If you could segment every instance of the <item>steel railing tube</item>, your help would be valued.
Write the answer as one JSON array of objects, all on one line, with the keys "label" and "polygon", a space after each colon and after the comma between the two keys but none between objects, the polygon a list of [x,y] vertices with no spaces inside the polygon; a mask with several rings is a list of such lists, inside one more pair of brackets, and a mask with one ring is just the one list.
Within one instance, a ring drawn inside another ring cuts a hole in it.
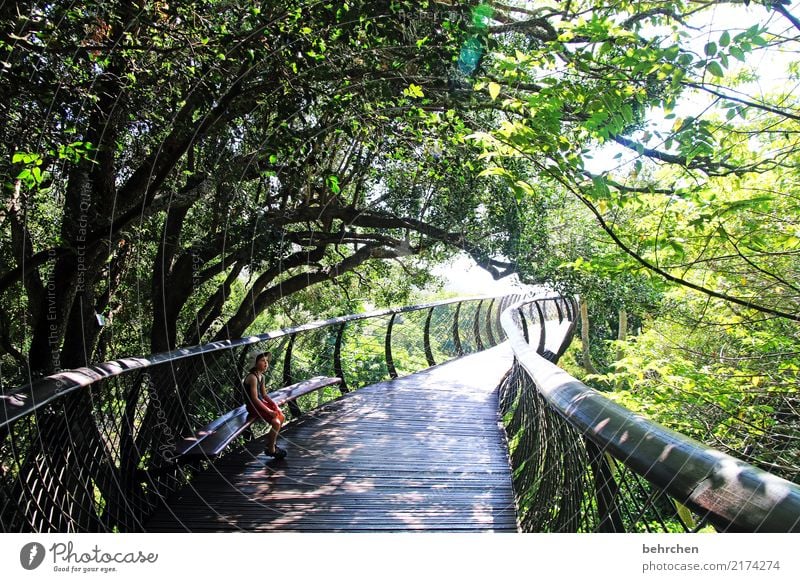
[{"label": "steel railing tube", "polygon": [[589,461],[594,477],[595,494],[600,521],[597,530],[603,532],[621,533],[625,531],[618,505],[618,496],[619,486],[614,477],[605,455],[600,448],[593,441],[586,439],[585,444],[589,457]]},{"label": "steel railing tube", "polygon": [[473,330],[476,342],[476,351],[482,351],[484,348],[481,336],[480,327],[480,318],[481,310],[483,303],[482,299],[478,304],[475,315],[473,325]]},{"label": "steel railing tube", "polygon": [[397,378],[398,374],[395,367],[392,355],[392,333],[393,327],[397,313],[392,313],[391,317],[387,326],[387,329],[385,337],[385,360],[390,378]]},{"label": "steel railing tube", "polygon": [[343,334],[347,322],[343,322],[337,326],[337,330],[334,351],[334,372],[336,376],[342,379],[339,389],[341,394],[345,394],[349,391],[342,364],[342,359],[341,355]]},{"label": "steel railing tube", "polygon": [[559,324],[563,322],[564,318],[564,316],[561,305],[561,299],[556,297],[553,301],[553,302],[558,313],[558,316]]},{"label": "steel railing tube", "polygon": [[800,532],[800,486],[768,473],[633,413],[580,382],[541,356],[525,340],[524,333],[514,322],[511,309],[507,309],[502,316],[503,327],[510,341],[515,357],[538,391],[555,411],[603,452],[612,456],[676,500],[694,511],[718,528],[727,531]]},{"label": "steel railing tube", "polygon": [[460,300],[456,306],[452,331],[455,352],[458,357],[463,356],[464,352],[461,344],[459,332],[459,316],[462,304]]},{"label": "steel railing tube", "polygon": [[509,303],[510,296],[506,296],[502,297],[496,309],[493,320],[492,324],[494,332],[499,339],[499,341],[504,341],[504,335],[500,323],[500,315]]},{"label": "steel railing tube", "polygon": [[[383,379],[372,372],[378,359],[385,355],[390,376],[397,377],[397,365],[406,362],[406,350],[414,366],[425,365],[411,354],[425,341],[427,362],[436,359],[437,320],[432,315],[437,308],[456,309],[453,324],[453,351],[460,356],[465,351],[460,339],[469,336],[458,325],[472,325],[460,312],[464,306],[487,298],[452,299],[438,302],[339,317],[256,335],[138,357],[129,357],[72,370],[66,370],[18,388],[2,390],[0,404],[0,532],[142,531],[144,521],[168,495],[186,484],[205,463],[179,463],[178,449],[184,438],[241,403],[240,382],[244,373],[246,355],[253,347],[275,354],[271,386],[277,388],[297,382],[312,374],[333,373],[344,380],[342,392]],[[400,323],[399,314],[418,312],[419,325],[408,333],[392,337],[394,323]],[[361,322],[381,322],[381,328],[388,319],[383,355],[377,351],[382,331],[366,324],[363,334],[346,334]],[[396,356],[403,355],[403,362],[393,360],[392,341],[396,341]],[[369,369],[359,369],[362,353]],[[427,332],[420,325],[426,314]],[[305,398],[302,407],[314,403]]]},{"label": "steel railing tube", "polygon": [[424,332],[424,339],[423,339],[425,355],[429,366],[435,366],[436,364],[431,348],[430,337],[430,332],[431,320],[435,307],[431,307],[428,311],[425,321]]},{"label": "steel railing tube", "polygon": [[528,327],[524,313],[522,308],[518,308],[517,311],[519,315],[524,341],[529,344],[529,334]]},{"label": "steel railing tube", "polygon": [[292,353],[297,334],[291,334],[284,357],[283,372],[283,385],[287,386],[294,383],[292,372]]},{"label": "steel railing tube", "polygon": [[490,347],[494,346],[496,344],[492,329],[492,311],[494,306],[496,302],[495,298],[492,298],[487,309],[486,314],[486,318],[485,323],[487,335],[488,343]]},{"label": "steel railing tube", "polygon": [[[539,324],[539,339],[536,350],[537,354],[543,355],[545,351],[546,333],[546,322],[544,313],[539,301],[534,303],[537,312]],[[506,333],[508,336],[508,332],[506,329]]]}]

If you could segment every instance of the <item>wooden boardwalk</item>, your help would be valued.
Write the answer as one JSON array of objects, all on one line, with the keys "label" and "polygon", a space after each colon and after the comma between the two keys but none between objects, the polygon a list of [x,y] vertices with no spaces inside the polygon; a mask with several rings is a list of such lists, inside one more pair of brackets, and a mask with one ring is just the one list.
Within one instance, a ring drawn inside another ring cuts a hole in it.
[{"label": "wooden boardwalk", "polygon": [[169,506],[152,517],[145,529],[154,532],[259,531],[360,532],[413,531],[516,531],[516,518],[506,440],[499,423],[497,408],[497,385],[511,364],[511,350],[504,345],[412,375],[362,388],[311,413],[287,427],[278,443],[289,451],[288,459],[269,462],[262,452],[263,438],[252,442],[241,452],[228,453],[171,499]]}]

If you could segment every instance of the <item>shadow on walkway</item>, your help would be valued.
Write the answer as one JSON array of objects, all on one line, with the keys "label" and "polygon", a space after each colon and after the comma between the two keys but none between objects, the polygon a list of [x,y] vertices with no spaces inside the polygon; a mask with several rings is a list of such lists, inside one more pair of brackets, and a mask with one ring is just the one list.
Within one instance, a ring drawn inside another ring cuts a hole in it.
[{"label": "shadow on walkway", "polygon": [[290,453],[285,461],[272,461],[263,454],[263,438],[249,443],[244,450],[226,455],[170,499],[170,505],[151,517],[147,531],[313,531],[317,532],[446,531],[516,531],[515,509],[505,436],[499,424],[497,386],[513,360],[506,344],[411,375],[362,388],[311,412],[285,429],[280,444]]}]

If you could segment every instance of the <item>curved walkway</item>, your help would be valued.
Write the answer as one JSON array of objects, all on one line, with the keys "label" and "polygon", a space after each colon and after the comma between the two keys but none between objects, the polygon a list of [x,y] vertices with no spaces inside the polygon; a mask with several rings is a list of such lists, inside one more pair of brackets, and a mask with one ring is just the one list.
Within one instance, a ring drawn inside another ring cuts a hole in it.
[{"label": "curved walkway", "polygon": [[516,531],[515,506],[505,437],[498,420],[497,386],[513,360],[507,344],[411,375],[362,388],[310,413],[285,429],[281,444],[290,454],[284,461],[270,461],[262,454],[263,438],[248,444],[245,450],[226,455],[170,500],[169,506],[152,517],[147,526],[147,531],[314,531],[318,532],[445,531]]}]

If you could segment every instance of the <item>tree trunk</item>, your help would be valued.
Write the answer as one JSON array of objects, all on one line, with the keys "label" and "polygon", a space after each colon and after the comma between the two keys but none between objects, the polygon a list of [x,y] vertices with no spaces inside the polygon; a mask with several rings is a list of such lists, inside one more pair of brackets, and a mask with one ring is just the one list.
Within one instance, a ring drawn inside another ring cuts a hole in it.
[{"label": "tree trunk", "polygon": [[174,349],[176,345],[178,316],[181,308],[191,293],[193,280],[191,272],[186,267],[191,268],[192,261],[180,263],[183,268],[177,268],[176,257],[184,221],[191,206],[175,204],[170,207],[165,218],[154,264],[151,291],[151,297],[153,308],[153,318],[150,335],[151,345],[151,353],[158,353]]},{"label": "tree trunk", "polygon": [[[627,313],[624,308],[619,310],[618,331],[618,341],[623,342],[627,340],[628,325],[627,318]],[[623,350],[620,348],[617,349],[616,359],[618,360],[622,359],[623,355]]]},{"label": "tree trunk", "polygon": [[589,320],[587,303],[583,299],[580,303],[581,331],[582,357],[582,366],[589,374],[597,374],[598,372],[591,362],[589,332]]}]

